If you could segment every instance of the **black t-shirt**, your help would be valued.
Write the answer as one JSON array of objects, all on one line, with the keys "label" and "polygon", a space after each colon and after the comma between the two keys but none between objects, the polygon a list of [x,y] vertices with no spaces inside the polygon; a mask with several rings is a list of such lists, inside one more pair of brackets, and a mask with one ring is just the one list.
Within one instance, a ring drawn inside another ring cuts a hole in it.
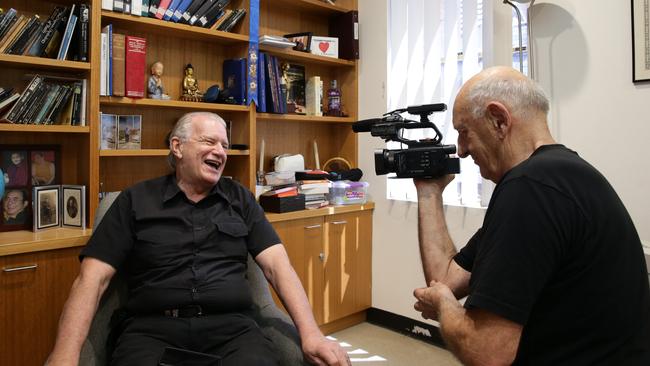
[{"label": "black t-shirt", "polygon": [[129,291],[128,310],[137,313],[146,313],[193,304],[198,304],[213,312],[237,311],[249,308],[253,302],[246,276],[247,256],[249,252],[254,257],[280,240],[251,193],[241,185],[229,179],[222,178],[207,197],[196,203],[191,202],[178,187],[172,175],[139,183],[121,193],[104,217],[81,254],[82,258],[86,256],[96,258],[109,264],[126,275]]},{"label": "black t-shirt", "polygon": [[546,145],[537,149],[531,157],[508,172],[496,186],[482,226],[455,258],[460,266],[471,272],[470,294],[464,306],[484,309],[524,326],[515,365],[650,365],[650,292],[640,239],[629,215],[613,188],[599,172],[575,153],[561,145]]}]

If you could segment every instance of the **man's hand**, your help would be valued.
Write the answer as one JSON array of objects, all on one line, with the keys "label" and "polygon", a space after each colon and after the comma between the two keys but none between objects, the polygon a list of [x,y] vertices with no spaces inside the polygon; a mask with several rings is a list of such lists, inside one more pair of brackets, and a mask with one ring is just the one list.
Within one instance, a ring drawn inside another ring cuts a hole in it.
[{"label": "man's hand", "polygon": [[302,345],[304,355],[308,362],[316,365],[343,366],[351,366],[350,360],[346,352],[336,343],[327,339],[321,335],[316,335],[303,340]]},{"label": "man's hand", "polygon": [[415,310],[419,311],[424,319],[439,320],[439,314],[441,302],[447,300],[457,302],[456,298],[451,290],[443,283],[434,280],[430,282],[430,287],[426,288],[419,288],[414,290],[414,295],[418,301],[414,305]]},{"label": "man's hand", "polygon": [[419,197],[424,197],[434,195],[441,195],[447,185],[454,179],[455,175],[446,175],[437,178],[423,179],[413,179]]}]

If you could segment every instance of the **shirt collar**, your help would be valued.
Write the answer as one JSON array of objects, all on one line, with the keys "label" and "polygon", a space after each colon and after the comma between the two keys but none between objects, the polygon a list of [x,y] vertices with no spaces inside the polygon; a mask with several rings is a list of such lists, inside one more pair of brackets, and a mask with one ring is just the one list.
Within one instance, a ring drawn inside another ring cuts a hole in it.
[{"label": "shirt collar", "polygon": [[[165,181],[163,195],[163,202],[167,202],[181,192],[176,179],[175,174],[170,174]],[[230,198],[226,194],[223,187],[222,178],[220,178],[218,182],[212,188],[208,196],[218,195],[219,197],[223,198],[226,202],[230,204],[231,202]]]}]

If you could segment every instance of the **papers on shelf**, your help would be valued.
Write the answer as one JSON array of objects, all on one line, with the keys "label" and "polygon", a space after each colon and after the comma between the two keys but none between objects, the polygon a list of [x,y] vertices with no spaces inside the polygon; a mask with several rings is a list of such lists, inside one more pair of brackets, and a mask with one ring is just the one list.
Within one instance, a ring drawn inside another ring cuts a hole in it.
[{"label": "papers on shelf", "polygon": [[296,43],[291,41],[286,38],[279,36],[263,35],[259,37],[259,45],[266,45],[274,47],[284,48],[288,48],[296,46]]}]

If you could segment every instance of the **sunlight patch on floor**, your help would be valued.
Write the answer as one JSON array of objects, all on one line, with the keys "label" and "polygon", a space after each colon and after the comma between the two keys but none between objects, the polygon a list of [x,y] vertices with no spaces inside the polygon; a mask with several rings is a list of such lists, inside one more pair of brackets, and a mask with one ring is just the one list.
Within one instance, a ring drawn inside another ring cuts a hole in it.
[{"label": "sunlight patch on floor", "polygon": [[378,355],[374,355],[370,356],[368,352],[364,350],[359,348],[351,350],[347,349],[353,346],[346,342],[340,342],[335,338],[331,336],[327,336],[326,338],[332,341],[338,342],[341,347],[347,352],[350,357],[350,361],[354,363],[357,362],[376,362],[387,361],[386,359]]}]

